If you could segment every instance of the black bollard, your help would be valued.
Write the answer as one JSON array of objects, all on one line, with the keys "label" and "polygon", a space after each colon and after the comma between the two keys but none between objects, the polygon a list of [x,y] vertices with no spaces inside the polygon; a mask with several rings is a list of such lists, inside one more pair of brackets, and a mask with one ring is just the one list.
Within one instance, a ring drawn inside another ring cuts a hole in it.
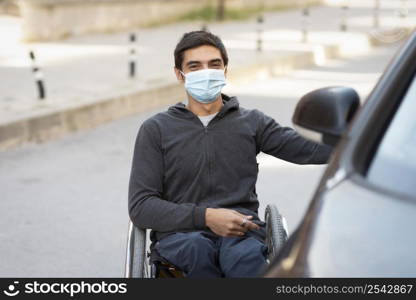
[{"label": "black bollard", "polygon": [[347,3],[346,3],[341,7],[342,11],[342,14],[340,28],[341,31],[346,32],[347,30],[347,19],[348,11],[349,7]]},{"label": "black bollard", "polygon": [[407,19],[408,13],[407,4],[407,0],[401,0],[401,5],[399,14],[400,18],[404,20],[406,17]]},{"label": "black bollard", "polygon": [[379,19],[380,7],[380,0],[373,0],[375,1],[374,5],[373,22],[373,27],[375,28],[379,28],[380,23]]},{"label": "black bollard", "polygon": [[308,40],[308,28],[309,22],[310,10],[308,5],[306,5],[302,10],[302,40],[305,44]]},{"label": "black bollard", "polygon": [[40,68],[37,64],[34,52],[30,50],[29,54],[32,64],[32,71],[34,75],[35,81],[38,91],[38,98],[42,100],[46,98],[46,93],[45,86],[43,80],[43,76],[42,72]]},{"label": "black bollard", "polygon": [[131,45],[130,45],[129,64],[129,76],[130,78],[134,78],[136,75],[136,63],[137,59],[136,42],[136,35],[135,33],[131,33],[130,36],[130,41]]},{"label": "black bollard", "polygon": [[258,28],[257,31],[257,51],[260,52],[263,50],[263,27],[264,19],[262,15],[259,15],[257,19]]}]

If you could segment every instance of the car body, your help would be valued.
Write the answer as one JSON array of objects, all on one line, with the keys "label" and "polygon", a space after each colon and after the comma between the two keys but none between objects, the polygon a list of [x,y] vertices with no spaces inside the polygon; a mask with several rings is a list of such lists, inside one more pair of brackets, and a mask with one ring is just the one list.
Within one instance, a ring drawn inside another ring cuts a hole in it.
[{"label": "car body", "polygon": [[311,93],[299,102],[293,118],[294,123],[306,137],[336,146],[332,157],[301,223],[266,271],[264,277],[416,277],[416,233],[416,141],[416,32],[413,32],[394,57],[362,107],[354,113],[357,102],[353,89],[336,87],[319,90]]}]

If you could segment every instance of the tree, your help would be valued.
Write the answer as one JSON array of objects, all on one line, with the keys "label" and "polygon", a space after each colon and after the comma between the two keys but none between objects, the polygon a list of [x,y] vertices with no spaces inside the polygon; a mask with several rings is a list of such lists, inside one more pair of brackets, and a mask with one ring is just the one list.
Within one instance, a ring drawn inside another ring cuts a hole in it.
[{"label": "tree", "polygon": [[227,0],[218,0],[217,13],[217,20],[221,20],[220,21],[224,20],[225,14],[225,1]]}]

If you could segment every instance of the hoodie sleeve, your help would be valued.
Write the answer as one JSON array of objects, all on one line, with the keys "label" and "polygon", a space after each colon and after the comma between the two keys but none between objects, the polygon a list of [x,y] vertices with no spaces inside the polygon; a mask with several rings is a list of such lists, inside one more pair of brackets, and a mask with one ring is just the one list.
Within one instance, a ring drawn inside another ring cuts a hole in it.
[{"label": "hoodie sleeve", "polygon": [[332,151],[332,147],[330,146],[317,143],[304,138],[293,129],[289,127],[283,127],[277,123],[274,119],[257,110],[258,115],[257,134],[257,142],[259,150],[265,153],[295,164],[323,164],[327,163]]},{"label": "hoodie sleeve", "polygon": [[160,132],[156,124],[149,119],[142,124],[137,135],[134,151],[129,184],[128,199],[128,203],[129,215],[134,225],[140,228],[147,228],[162,232],[205,228],[205,208],[199,207],[192,203],[176,204],[163,199],[163,177],[164,173],[163,154],[160,139]]}]

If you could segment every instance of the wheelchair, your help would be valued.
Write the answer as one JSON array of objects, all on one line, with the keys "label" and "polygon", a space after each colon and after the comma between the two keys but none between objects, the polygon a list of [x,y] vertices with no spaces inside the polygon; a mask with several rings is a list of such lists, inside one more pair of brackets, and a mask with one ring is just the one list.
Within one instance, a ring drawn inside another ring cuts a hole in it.
[{"label": "wheelchair", "polygon": [[[125,278],[180,278],[185,277],[184,272],[161,257],[155,254],[155,251],[151,251],[147,249],[147,240],[150,230],[138,228],[130,221],[129,224],[125,268]],[[265,213],[266,231],[267,261],[271,262],[288,238],[288,232],[285,218],[279,212],[275,205],[269,204],[266,208]]]}]

